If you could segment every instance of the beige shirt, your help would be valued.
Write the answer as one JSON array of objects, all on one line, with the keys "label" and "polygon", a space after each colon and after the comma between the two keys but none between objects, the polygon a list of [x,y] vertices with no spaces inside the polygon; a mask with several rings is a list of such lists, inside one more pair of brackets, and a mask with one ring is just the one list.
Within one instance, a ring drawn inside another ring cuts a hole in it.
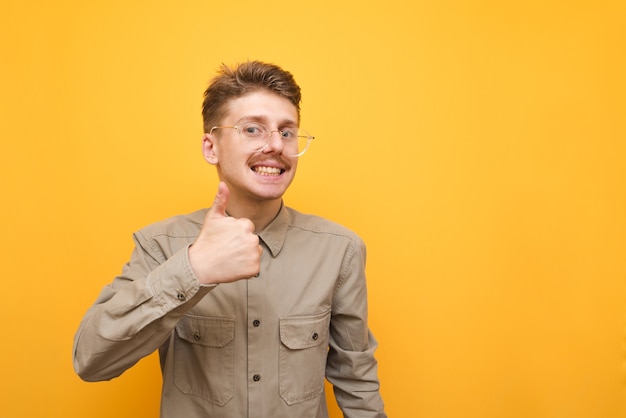
[{"label": "beige shirt", "polygon": [[159,349],[163,376],[161,418],[227,417],[232,418],[320,418],[328,416],[324,393],[324,377],[332,383],[337,401],[346,417],[386,417],[380,393],[374,351],[378,345],[368,329],[364,244],[358,236],[337,224],[283,207],[274,221],[259,234],[263,250],[259,278],[203,287],[194,276],[188,260],[188,248],[200,231],[206,210],[172,218],[150,226],[134,234],[136,248],[121,275],[105,288],[83,319],[75,338],[74,368],[82,378],[89,381],[107,380],[118,376],[143,357]]}]

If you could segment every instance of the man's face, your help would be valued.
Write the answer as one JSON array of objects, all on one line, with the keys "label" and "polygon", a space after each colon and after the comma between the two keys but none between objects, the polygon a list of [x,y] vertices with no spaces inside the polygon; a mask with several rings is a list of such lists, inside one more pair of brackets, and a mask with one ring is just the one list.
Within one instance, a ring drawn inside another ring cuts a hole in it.
[{"label": "man's face", "polygon": [[[216,165],[220,179],[228,185],[232,197],[260,202],[281,198],[294,178],[297,166],[298,158],[289,156],[284,153],[284,144],[278,132],[273,132],[266,147],[259,151],[257,147],[252,147],[237,129],[215,129],[212,134],[205,134],[203,148],[205,158],[209,163]],[[247,122],[262,123],[269,131],[278,131],[285,128],[298,126],[298,113],[296,108],[288,99],[268,91],[262,90],[247,94],[233,100],[228,104],[227,113],[218,126],[239,126]]]}]

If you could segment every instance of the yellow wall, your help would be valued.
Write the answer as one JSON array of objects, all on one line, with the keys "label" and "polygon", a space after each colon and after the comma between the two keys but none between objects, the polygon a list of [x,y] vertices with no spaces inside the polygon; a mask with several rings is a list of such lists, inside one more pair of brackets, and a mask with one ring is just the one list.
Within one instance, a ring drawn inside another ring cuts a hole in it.
[{"label": "yellow wall", "polygon": [[164,1],[142,0],[3,2],[0,13],[0,116],[2,196],[0,327],[0,417],[157,417],[160,381],[156,357],[149,357],[115,381],[88,385],[72,374],[70,345],[80,319],[104,285],[117,274],[131,251],[130,233],[148,223],[211,204],[217,177],[200,155],[201,120],[199,114],[202,90],[221,62],[232,63],[251,58],[275,62],[294,72],[304,91],[302,126],[317,136],[286,199],[291,206],[336,220],[357,231],[367,241],[371,326],[381,344],[378,353],[382,391],[390,416],[430,418],[612,418],[626,417],[626,164],[625,1],[610,1],[366,1]]}]

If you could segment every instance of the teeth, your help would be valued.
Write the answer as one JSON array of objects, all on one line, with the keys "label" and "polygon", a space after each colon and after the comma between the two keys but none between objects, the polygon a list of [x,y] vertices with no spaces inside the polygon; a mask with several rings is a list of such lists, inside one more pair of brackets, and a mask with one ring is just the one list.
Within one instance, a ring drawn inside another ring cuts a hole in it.
[{"label": "teeth", "polygon": [[262,175],[269,175],[267,176],[274,175],[278,175],[281,173],[281,169],[275,167],[257,166],[259,167],[254,167],[254,171]]}]

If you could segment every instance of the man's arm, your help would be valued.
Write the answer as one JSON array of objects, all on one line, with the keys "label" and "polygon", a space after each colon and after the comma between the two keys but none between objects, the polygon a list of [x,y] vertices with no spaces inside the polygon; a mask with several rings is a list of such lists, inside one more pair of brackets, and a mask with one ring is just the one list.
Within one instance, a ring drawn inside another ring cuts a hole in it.
[{"label": "man's arm", "polygon": [[81,378],[88,381],[108,380],[118,376],[142,358],[152,353],[167,340],[180,317],[215,286],[201,286],[194,276],[189,264],[186,247],[177,252],[161,264],[146,250],[147,241],[140,232],[134,236],[136,246],[130,261],[124,268],[122,274],[103,290],[94,305],[87,311],[74,338],[74,369]]},{"label": "man's arm", "polygon": [[163,247],[155,242],[152,236],[144,236],[142,232],[134,234],[135,248],[130,261],[125,267],[121,275],[102,291],[96,302],[85,315],[75,336],[74,343],[74,369],[83,379],[91,381],[107,380],[118,376],[142,358],[158,349],[170,336],[179,319],[219,283],[225,283],[252,277],[259,272],[261,251],[258,238],[254,233],[254,226],[250,220],[229,218],[225,211],[229,198],[229,189],[221,182],[213,205],[207,212],[195,243],[175,251],[167,246],[168,254],[163,253]]},{"label": "man's arm", "polygon": [[386,418],[383,402],[379,390],[379,383],[377,371],[377,362],[374,356],[377,343],[367,327],[367,294],[364,271],[365,267],[365,246],[359,238],[346,256],[342,270],[342,277],[335,294],[330,328],[331,332],[326,374],[328,379],[333,385],[337,402],[346,418]]}]

